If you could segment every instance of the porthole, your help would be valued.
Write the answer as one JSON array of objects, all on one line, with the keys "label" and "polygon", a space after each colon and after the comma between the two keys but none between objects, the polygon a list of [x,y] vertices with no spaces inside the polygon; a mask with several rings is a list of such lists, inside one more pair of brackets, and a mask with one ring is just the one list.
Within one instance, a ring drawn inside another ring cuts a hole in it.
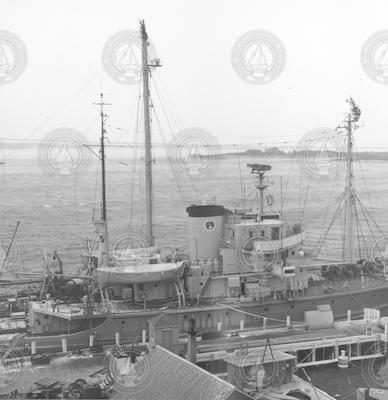
[{"label": "porthole", "polygon": [[207,231],[211,231],[214,230],[215,226],[215,225],[214,221],[208,220],[210,221],[205,222],[205,228]]},{"label": "porthole", "polygon": [[125,322],[127,321],[123,320],[121,322],[122,325],[126,323]]},{"label": "porthole", "polygon": [[292,305],[290,307],[291,309],[295,309],[293,308],[296,306]]},{"label": "porthole", "polygon": [[209,318],[211,318],[211,313],[208,313],[207,316]]}]

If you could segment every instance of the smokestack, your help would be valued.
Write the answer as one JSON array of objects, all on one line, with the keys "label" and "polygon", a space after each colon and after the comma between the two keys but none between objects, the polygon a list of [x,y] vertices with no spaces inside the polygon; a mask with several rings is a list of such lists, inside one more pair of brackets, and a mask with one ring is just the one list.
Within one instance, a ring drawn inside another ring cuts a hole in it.
[{"label": "smokestack", "polygon": [[196,364],[196,338],[195,319],[191,317],[190,321],[190,325],[188,331],[187,330],[188,336],[188,345],[187,350],[188,360],[193,363]]}]

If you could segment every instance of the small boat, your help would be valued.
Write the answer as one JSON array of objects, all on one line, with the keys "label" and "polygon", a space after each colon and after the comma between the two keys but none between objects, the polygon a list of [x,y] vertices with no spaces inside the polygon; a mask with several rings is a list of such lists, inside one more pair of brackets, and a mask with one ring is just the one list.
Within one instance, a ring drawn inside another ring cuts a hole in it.
[{"label": "small boat", "polygon": [[178,263],[169,263],[149,264],[145,264],[138,267],[131,265],[126,266],[102,267],[98,268],[97,273],[98,279],[101,285],[105,287],[106,286],[139,283],[137,284],[161,281],[175,281],[180,279],[183,274],[184,262]]}]

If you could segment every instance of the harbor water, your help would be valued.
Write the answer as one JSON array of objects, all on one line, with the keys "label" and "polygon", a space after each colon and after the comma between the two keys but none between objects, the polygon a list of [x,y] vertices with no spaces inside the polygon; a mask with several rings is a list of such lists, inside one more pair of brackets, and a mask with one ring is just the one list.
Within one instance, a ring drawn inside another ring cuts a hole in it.
[{"label": "harbor water", "polygon": [[[252,191],[252,180],[246,164],[252,162],[272,165],[272,171],[268,174],[272,183],[267,193],[273,195],[274,203],[267,209],[280,210],[290,224],[302,223],[306,231],[306,246],[313,248],[318,246],[319,239],[324,233],[326,241],[321,248],[321,253],[339,259],[343,248],[340,239],[343,234],[341,221],[331,222],[337,206],[327,208],[340,194],[343,189],[345,177],[341,168],[327,176],[319,177],[309,174],[302,162],[291,158],[276,158],[226,157],[212,161],[215,165],[206,176],[188,176],[176,166],[173,173],[167,160],[157,159],[155,165],[154,223],[159,246],[187,248],[187,221],[186,206],[203,201],[214,201],[231,209],[241,203],[243,195]],[[15,236],[15,247],[8,266],[15,271],[43,273],[43,248],[48,255],[49,263],[56,264],[52,259],[53,250],[57,250],[63,260],[65,273],[77,273],[80,267],[80,255],[87,237],[93,234],[92,216],[94,207],[97,216],[99,212],[98,196],[99,180],[96,163],[91,161],[89,167],[76,176],[62,176],[50,175],[35,158],[27,159],[13,159],[11,154],[1,170],[0,212],[2,223],[0,232],[3,248],[13,233],[17,221],[22,222]],[[144,225],[144,184],[132,173],[131,160],[111,157],[107,164],[108,227],[112,241],[130,227]],[[385,178],[388,161],[362,161],[355,163],[354,170],[357,193],[373,220],[378,221],[379,228],[366,224],[361,211],[359,216],[360,224],[364,225],[363,239],[360,243],[362,258],[367,258],[368,252],[383,233],[388,233],[388,185]],[[339,369],[335,364],[317,369],[312,367],[306,371],[315,385],[341,400],[354,399],[356,387],[365,385],[358,362],[345,369]],[[80,377],[84,371],[86,359],[70,369],[68,380]],[[54,377],[59,369],[39,366],[37,375],[47,374]],[[66,370],[67,361],[57,368]],[[331,229],[326,235],[324,228],[330,225]]]}]

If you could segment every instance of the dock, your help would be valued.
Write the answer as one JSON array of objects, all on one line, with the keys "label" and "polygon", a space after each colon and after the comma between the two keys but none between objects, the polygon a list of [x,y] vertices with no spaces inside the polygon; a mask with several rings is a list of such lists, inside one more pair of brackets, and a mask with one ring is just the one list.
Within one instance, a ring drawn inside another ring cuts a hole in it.
[{"label": "dock", "polygon": [[364,318],[360,319],[340,321],[334,322],[333,326],[325,329],[310,330],[307,326],[299,326],[287,328],[263,329],[252,331],[237,331],[228,338],[208,340],[199,340],[196,347],[197,357],[197,363],[203,363],[218,360],[225,360],[237,352],[243,352],[247,353],[261,351],[267,346],[269,341],[272,349],[292,354],[297,357],[297,367],[304,367],[317,366],[343,362],[345,357],[347,362],[386,356],[388,348],[388,318],[379,318],[378,312],[371,318],[371,311],[366,308]]}]

